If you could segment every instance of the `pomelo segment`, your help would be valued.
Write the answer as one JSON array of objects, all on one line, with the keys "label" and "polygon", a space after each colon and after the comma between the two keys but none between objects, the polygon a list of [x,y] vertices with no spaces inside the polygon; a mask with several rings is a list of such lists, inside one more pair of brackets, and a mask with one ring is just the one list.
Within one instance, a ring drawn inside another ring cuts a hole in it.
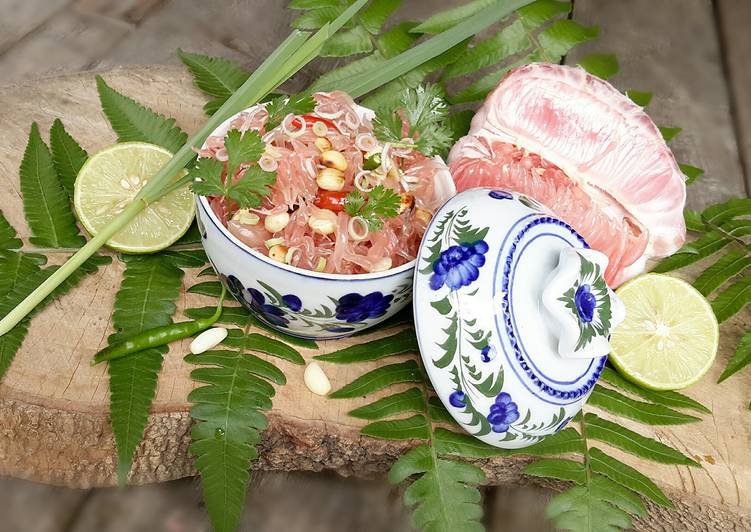
[{"label": "pomelo segment", "polygon": [[615,286],[641,272],[648,258],[665,256],[677,251],[685,240],[684,208],[686,195],[685,179],[658,129],[642,109],[608,83],[588,74],[582,68],[547,64],[531,64],[512,71],[488,97],[474,118],[469,134],[458,142],[451,151],[449,164],[459,191],[478,186],[500,187],[527,194],[545,205],[582,234],[592,247],[608,255],[610,262],[606,277],[609,283]]}]

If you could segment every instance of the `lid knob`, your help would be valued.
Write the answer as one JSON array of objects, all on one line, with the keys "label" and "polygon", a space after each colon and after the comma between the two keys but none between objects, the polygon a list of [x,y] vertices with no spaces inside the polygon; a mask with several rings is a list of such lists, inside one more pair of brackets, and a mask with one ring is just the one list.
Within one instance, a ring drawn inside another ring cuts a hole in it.
[{"label": "lid knob", "polygon": [[603,275],[608,263],[607,256],[595,250],[587,249],[566,248],[560,251],[558,266],[551,273],[542,294],[542,305],[554,325],[549,329],[558,335],[558,351],[560,356],[566,358],[595,358],[608,354],[610,350],[609,340],[611,331],[625,319],[625,309],[623,304],[605,282]]}]

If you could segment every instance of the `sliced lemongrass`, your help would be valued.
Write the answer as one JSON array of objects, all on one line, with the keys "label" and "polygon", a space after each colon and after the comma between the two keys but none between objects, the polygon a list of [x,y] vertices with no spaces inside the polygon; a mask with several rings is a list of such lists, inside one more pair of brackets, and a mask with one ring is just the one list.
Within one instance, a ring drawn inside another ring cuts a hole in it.
[{"label": "sliced lemongrass", "polygon": [[223,327],[213,327],[203,332],[194,338],[189,347],[191,354],[201,354],[215,347],[223,341],[228,336],[228,330]]},{"label": "sliced lemongrass", "polygon": [[362,151],[366,152],[370,152],[374,150],[378,147],[378,142],[372,134],[364,133],[357,136],[355,140],[355,146]]},{"label": "sliced lemongrass", "polygon": [[368,237],[369,231],[369,227],[367,221],[361,216],[356,216],[351,218],[348,224],[348,233],[354,240],[359,241],[363,240]]},{"label": "sliced lemongrass", "polygon": [[361,124],[359,117],[353,113],[347,112],[344,116],[344,122],[350,129],[355,130],[359,128]]},{"label": "sliced lemongrass", "polygon": [[273,172],[278,168],[278,164],[277,160],[270,156],[265,154],[258,160],[259,167],[266,172]]},{"label": "sliced lemongrass", "polygon": [[328,132],[328,128],[325,123],[321,122],[314,122],[312,126],[312,130],[314,134],[318,137],[324,137]]},{"label": "sliced lemongrass", "polygon": [[284,262],[291,265],[293,260],[301,251],[298,247],[292,247],[288,249],[285,257]]},{"label": "sliced lemongrass", "polygon": [[267,248],[267,249],[271,249],[273,247],[284,243],[286,239],[279,237],[275,238],[272,238],[267,240],[266,239],[264,243]]},{"label": "sliced lemongrass", "polygon": [[[292,114],[288,114],[282,122],[281,127],[284,134],[291,138],[296,138],[304,134],[306,130],[307,126],[305,119],[301,116],[296,116]],[[290,129],[291,122],[295,120],[299,120],[301,122],[301,126],[297,129]]]},{"label": "sliced lemongrass", "polygon": [[241,209],[236,212],[232,217],[232,221],[239,223],[243,225],[256,225],[260,221],[260,217],[256,214],[247,209]]},{"label": "sliced lemongrass", "polygon": [[354,179],[354,186],[359,190],[363,192],[369,192],[373,190],[374,186],[370,182],[370,176],[371,172],[367,170],[363,170],[356,175]]},{"label": "sliced lemongrass", "polygon": [[325,269],[327,262],[325,258],[321,257],[320,257],[315,267],[315,271],[317,272],[321,272]]}]

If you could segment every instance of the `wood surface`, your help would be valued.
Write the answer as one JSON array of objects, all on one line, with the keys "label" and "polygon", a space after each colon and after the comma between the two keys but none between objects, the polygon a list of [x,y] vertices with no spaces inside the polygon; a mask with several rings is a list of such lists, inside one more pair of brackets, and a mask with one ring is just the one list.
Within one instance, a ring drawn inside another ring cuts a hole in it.
[{"label": "wood surface", "polygon": [[[111,484],[114,478],[113,443],[107,420],[106,371],[86,365],[89,356],[105,341],[113,295],[123,266],[116,262],[35,318],[30,335],[0,389],[0,472],[56,484],[83,486]],[[653,89],[658,94],[650,110],[660,124],[685,126],[689,136],[674,141],[679,158],[710,171],[691,191],[692,206],[745,192],[731,125],[727,93],[719,66],[719,54],[709,1],[628,2],[629,8],[617,6],[618,2],[577,1],[576,19],[599,23],[604,33],[596,49],[618,51],[624,73],[615,80],[621,88]],[[750,326],[747,313],[725,332],[723,354],[710,375],[688,393],[711,407],[715,413],[701,424],[653,431],[655,436],[702,460],[705,470],[668,467],[627,459],[652,476],[678,501],[679,510],[668,515],[657,512],[639,528],[663,529],[666,523],[681,523],[687,530],[750,529],[748,495],[751,490],[748,405],[749,378],[743,374],[720,386],[713,385],[741,328]],[[345,474],[367,475],[384,470],[405,445],[379,442],[358,436],[359,423],[345,415],[354,403],[323,400],[310,395],[301,383],[302,368],[284,366],[289,382],[278,394],[258,468],[319,470],[333,469]],[[27,235],[18,197],[17,169],[31,120],[38,120],[44,131],[57,115],[90,152],[115,140],[99,110],[92,75],[67,76],[57,83],[30,83],[0,90],[0,105],[9,112],[0,117],[0,125],[11,136],[0,148],[0,186],[11,193],[0,199],[0,207],[23,235]],[[189,425],[184,400],[190,387],[181,349],[173,349],[165,362],[154,410],[132,479],[137,484],[193,474],[186,451]],[[115,87],[176,118],[183,128],[192,132],[203,118],[199,109],[203,100],[180,69],[136,69],[109,73],[104,76]],[[523,459],[504,459],[485,464],[493,482],[516,484]],[[372,366],[339,369],[329,364],[326,368],[336,388]],[[677,8],[688,6],[688,16],[662,40],[650,32],[664,27]],[[200,296],[184,297],[184,305],[201,305]],[[322,346],[326,350],[342,347],[340,343]],[[633,27],[622,22],[636,16]]]}]

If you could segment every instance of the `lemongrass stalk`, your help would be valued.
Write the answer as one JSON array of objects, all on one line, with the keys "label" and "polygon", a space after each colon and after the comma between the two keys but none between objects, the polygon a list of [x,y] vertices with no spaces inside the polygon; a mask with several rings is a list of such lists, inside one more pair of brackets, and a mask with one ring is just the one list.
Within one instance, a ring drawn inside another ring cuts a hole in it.
[{"label": "lemongrass stalk", "polygon": [[317,56],[325,40],[343,26],[369,0],[358,0],[333,22],[324,26],[311,37],[307,32],[294,31],[262,64],[185,145],[163,166],[125,209],[9,313],[0,320],[0,336],[6,334],[31,312],[34,308],[108,241],[151,203],[158,200],[168,191],[174,190],[169,186],[175,175],[195,157],[194,148],[199,147],[211,133],[225,120],[234,114],[254,104]]},{"label": "lemongrass stalk", "polygon": [[534,0],[498,0],[498,1],[473,15],[444,32],[440,33],[379,65],[376,72],[367,71],[338,82],[336,87],[324,87],[325,91],[336,89],[346,92],[354,98],[358,98],[405,74],[506,17],[514,11],[532,2]]}]

